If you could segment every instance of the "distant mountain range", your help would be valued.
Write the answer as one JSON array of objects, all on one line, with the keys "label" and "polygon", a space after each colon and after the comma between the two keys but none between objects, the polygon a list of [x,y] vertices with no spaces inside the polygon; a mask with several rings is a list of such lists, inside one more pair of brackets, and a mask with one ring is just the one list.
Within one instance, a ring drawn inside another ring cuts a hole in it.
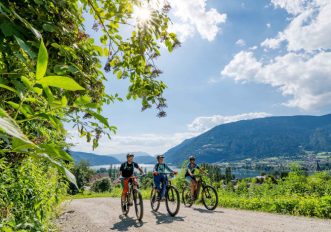
[{"label": "distant mountain range", "polygon": [[[75,151],[70,151],[70,153],[77,164],[80,160],[84,160],[88,161],[91,166],[102,165],[119,164],[125,161],[126,159],[126,154],[121,154],[103,155],[99,155],[92,153],[83,152]],[[141,152],[137,152],[136,151],[134,160],[138,163],[149,164],[155,163],[155,157],[152,156],[147,153]]]},{"label": "distant mountain range", "polygon": [[180,164],[191,154],[196,155],[198,162],[207,162],[209,163],[234,161],[249,158],[264,158],[285,155],[289,156],[300,154],[306,151],[322,152],[323,151],[331,151],[331,114],[322,116],[292,116],[272,117],[241,121],[220,125],[196,137],[187,140],[169,150],[165,154],[167,163]]}]

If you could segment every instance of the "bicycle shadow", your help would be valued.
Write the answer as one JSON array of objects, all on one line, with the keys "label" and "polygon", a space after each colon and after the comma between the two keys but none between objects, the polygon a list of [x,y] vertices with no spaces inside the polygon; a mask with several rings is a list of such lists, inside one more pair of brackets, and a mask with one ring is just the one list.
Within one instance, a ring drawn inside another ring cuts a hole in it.
[{"label": "bicycle shadow", "polygon": [[186,217],[177,216],[173,217],[167,214],[152,211],[152,214],[155,216],[156,220],[156,224],[167,224],[172,223],[176,221],[184,221],[184,218]]},{"label": "bicycle shadow", "polygon": [[197,211],[201,213],[211,213],[209,214],[214,213],[225,213],[223,211],[217,210],[211,210],[200,208],[193,208],[194,211]]},{"label": "bicycle shadow", "polygon": [[143,226],[146,222],[140,221],[132,217],[128,217],[121,215],[119,217],[120,221],[114,224],[112,228],[110,228],[111,230],[124,231],[128,231],[130,227],[131,228],[138,228]]}]

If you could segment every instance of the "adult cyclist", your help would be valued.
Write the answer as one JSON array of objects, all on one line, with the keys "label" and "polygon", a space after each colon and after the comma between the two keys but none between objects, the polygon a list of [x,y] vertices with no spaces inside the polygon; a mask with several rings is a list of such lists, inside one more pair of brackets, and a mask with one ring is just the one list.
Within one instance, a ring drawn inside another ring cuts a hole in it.
[{"label": "adult cyclist", "polygon": [[189,158],[189,164],[187,165],[187,169],[185,175],[185,180],[190,184],[191,192],[191,196],[193,201],[196,197],[195,194],[197,190],[198,185],[196,179],[194,175],[195,170],[198,169],[203,172],[203,171],[195,162],[195,156],[191,155]]},{"label": "adult cyclist", "polygon": [[[171,169],[168,165],[164,163],[164,156],[162,155],[158,155],[157,158],[157,163],[154,168],[153,170],[154,180],[154,184],[156,188],[159,193],[157,199],[158,200],[162,199],[164,197],[167,183],[168,180],[167,175],[163,174],[167,172],[174,174],[177,174],[177,172]],[[161,186],[162,183],[162,188]]]},{"label": "adult cyclist", "polygon": [[122,198],[122,202],[125,202],[126,198],[126,195],[129,190],[129,186],[128,186],[130,181],[134,181],[136,180],[132,178],[134,173],[134,169],[140,169],[138,170],[142,173],[140,174],[144,174],[143,169],[135,162],[133,162],[134,156],[134,154],[132,153],[128,153],[127,156],[127,161],[121,164],[119,171],[120,176],[124,177],[124,179],[122,179],[121,184],[123,189],[121,197]]}]

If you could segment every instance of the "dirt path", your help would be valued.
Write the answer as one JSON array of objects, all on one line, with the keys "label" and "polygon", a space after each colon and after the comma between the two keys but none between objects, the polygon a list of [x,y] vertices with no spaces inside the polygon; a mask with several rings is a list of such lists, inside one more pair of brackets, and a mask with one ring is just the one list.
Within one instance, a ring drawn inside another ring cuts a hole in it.
[{"label": "dirt path", "polygon": [[130,231],[159,232],[168,231],[175,232],[196,231],[200,232],[223,231],[263,232],[276,231],[293,232],[291,231],[306,232],[331,232],[331,220],[327,220],[299,217],[281,215],[240,210],[218,208],[214,211],[208,211],[200,206],[193,206],[191,209],[181,205],[179,213],[176,217],[170,217],[167,213],[164,202],[162,202],[158,213],[151,212],[149,201],[144,201],[144,217],[142,222],[138,222],[135,218],[134,210],[131,208],[128,217],[120,216],[120,200],[112,198],[94,198],[88,199],[73,200],[65,205],[65,212],[58,221],[60,227],[62,232],[95,232],[118,231]]}]

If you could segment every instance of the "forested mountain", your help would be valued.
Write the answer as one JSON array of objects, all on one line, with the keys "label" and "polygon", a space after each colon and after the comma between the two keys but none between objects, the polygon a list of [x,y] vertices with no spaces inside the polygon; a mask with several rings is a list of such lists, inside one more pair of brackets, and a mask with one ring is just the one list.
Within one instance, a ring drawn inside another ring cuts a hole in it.
[{"label": "forested mountain", "polygon": [[204,133],[196,137],[187,140],[169,150],[165,153],[167,161],[175,164],[179,164],[191,154],[196,155],[199,162],[207,162],[211,163],[215,162],[232,161],[248,158],[261,158],[285,155],[289,156],[299,154],[305,151],[331,151],[331,114],[322,116],[290,116],[272,117],[241,121],[219,125]]}]

